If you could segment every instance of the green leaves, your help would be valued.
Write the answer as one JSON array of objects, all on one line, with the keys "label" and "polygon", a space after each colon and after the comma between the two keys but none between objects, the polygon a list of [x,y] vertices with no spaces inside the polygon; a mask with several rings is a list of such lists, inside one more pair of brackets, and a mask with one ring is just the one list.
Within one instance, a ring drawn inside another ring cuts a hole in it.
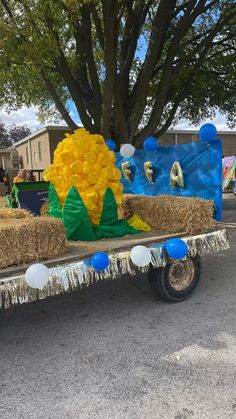
[{"label": "green leaves", "polygon": [[62,210],[57,193],[54,186],[51,184],[50,183],[49,192],[49,213],[51,217],[56,218],[62,218]]},{"label": "green leaves", "polygon": [[100,225],[114,225],[118,220],[118,214],[117,205],[114,196],[113,192],[109,187],[106,191],[104,198],[103,208],[100,223]]},{"label": "green leaves", "polygon": [[112,191],[109,187],[105,194],[102,214],[100,224],[99,226],[91,226],[87,210],[79,193],[75,187],[71,187],[64,204],[63,213],[59,202],[57,193],[53,185],[50,185],[49,194],[50,216],[56,218],[63,218],[63,222],[66,229],[66,239],[75,241],[79,240],[84,241],[93,241],[98,240],[104,237],[119,237],[128,234],[134,234],[140,232],[129,226],[127,220],[118,220],[118,216],[117,205]]},{"label": "green leaves", "polygon": [[96,238],[91,227],[89,219],[87,210],[80,195],[74,185],[70,190],[66,198],[64,205],[63,215],[63,219],[64,225],[66,229],[66,235],[69,240],[73,240],[75,241],[79,240],[86,241],[91,241],[96,240]]},{"label": "green leaves", "polygon": [[100,2],[96,0],[12,0],[0,2],[0,106],[10,109],[24,105],[28,106],[35,105],[39,108],[40,118],[45,123],[48,118],[58,121],[58,116],[66,121],[71,129],[75,128],[76,122],[72,120],[66,105],[73,102],[79,114],[82,124],[91,132],[101,133],[108,138],[112,134],[116,141],[131,142],[140,145],[145,137],[156,131],[158,136],[180,118],[186,118],[194,122],[214,116],[217,108],[226,115],[231,125],[236,124],[235,82],[236,78],[235,65],[236,14],[235,9],[235,0],[224,0],[199,2],[178,0],[174,2],[168,1],[113,1],[109,12],[109,2]]}]

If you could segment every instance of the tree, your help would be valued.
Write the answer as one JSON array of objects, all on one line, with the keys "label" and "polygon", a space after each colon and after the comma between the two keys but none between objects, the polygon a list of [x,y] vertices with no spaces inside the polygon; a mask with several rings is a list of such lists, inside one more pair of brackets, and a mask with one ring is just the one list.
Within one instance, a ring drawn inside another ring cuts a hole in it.
[{"label": "tree", "polygon": [[9,107],[33,104],[39,106],[42,119],[48,114],[62,117],[71,129],[78,127],[70,114],[68,103],[73,100],[82,123],[91,133],[96,132],[123,142],[130,142],[139,147],[145,137],[154,133],[159,135],[180,118],[185,117],[195,122],[213,115],[217,107],[228,116],[228,123],[235,124],[236,105],[235,94],[235,83],[236,15],[235,0],[84,0],[0,0],[0,84],[1,90],[0,105]]},{"label": "tree", "polygon": [[22,139],[31,134],[31,130],[28,126],[22,125],[15,125],[15,124],[8,128],[8,130],[9,136],[12,142],[14,143]]},{"label": "tree", "polygon": [[10,140],[9,135],[7,129],[5,125],[1,120],[0,123],[0,149],[4,149],[10,147],[12,145],[12,141]]},{"label": "tree", "polygon": [[6,126],[1,120],[0,123],[0,149],[2,149],[7,148],[11,146],[16,142],[24,138],[28,135],[32,133],[29,127],[23,125],[21,126],[14,125],[10,126]]}]

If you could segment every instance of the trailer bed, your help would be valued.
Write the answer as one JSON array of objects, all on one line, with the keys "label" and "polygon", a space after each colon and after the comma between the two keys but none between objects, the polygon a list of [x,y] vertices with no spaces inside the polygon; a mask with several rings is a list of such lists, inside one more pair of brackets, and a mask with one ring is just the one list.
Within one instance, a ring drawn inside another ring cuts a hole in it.
[{"label": "trailer bed", "polygon": [[[117,238],[108,238],[93,242],[89,241],[90,242],[72,241],[68,242],[68,246],[65,253],[62,257],[56,259],[43,261],[39,262],[51,268],[59,265],[63,265],[74,262],[78,262],[90,258],[93,253],[101,251],[111,253],[116,253],[120,251],[128,250],[137,245],[144,245],[149,246],[155,243],[160,243],[174,237],[181,237],[186,236],[186,233],[170,233],[151,230],[151,232],[145,232],[133,235],[128,235]],[[25,272],[25,271],[30,264],[24,264],[24,265],[6,268],[0,270],[0,280],[9,277],[13,277]]]},{"label": "trailer bed", "polygon": [[[214,252],[219,252],[229,248],[229,244],[227,232],[224,228],[219,228],[213,231],[199,235],[173,234],[166,232],[154,231],[147,233],[142,233],[135,235],[128,235],[121,238],[113,239],[105,239],[94,242],[70,242],[64,256],[54,260],[42,261],[49,269],[49,274],[50,278],[48,284],[42,289],[35,289],[31,288],[26,284],[25,277],[25,271],[29,265],[24,265],[0,270],[0,308],[7,308],[15,304],[28,303],[51,296],[67,293],[77,289],[81,289],[88,286],[97,281],[107,279],[115,279],[127,274],[136,275],[138,268],[133,265],[130,259],[130,250],[137,245],[144,245],[150,248],[152,256],[151,263],[148,267],[138,269],[142,272],[146,272],[151,269],[156,268],[163,268],[171,262],[165,249],[165,241],[174,237],[180,237],[188,244],[188,257],[194,257],[205,253]],[[109,254],[110,262],[109,268],[103,271],[97,271],[93,269],[89,263],[86,263],[95,252],[104,251]]]}]

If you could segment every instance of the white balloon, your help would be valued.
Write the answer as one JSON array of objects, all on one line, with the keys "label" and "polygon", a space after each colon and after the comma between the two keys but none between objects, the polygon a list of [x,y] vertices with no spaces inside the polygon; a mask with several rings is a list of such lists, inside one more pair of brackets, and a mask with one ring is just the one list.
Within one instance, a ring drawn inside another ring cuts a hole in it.
[{"label": "white balloon", "polygon": [[150,250],[146,247],[141,245],[137,246],[136,246],[131,250],[130,254],[130,258],[134,265],[138,266],[139,267],[144,267],[150,264],[151,260],[151,254]]},{"label": "white balloon", "polygon": [[38,263],[32,265],[26,270],[25,275],[25,280],[28,286],[32,288],[40,289],[42,288],[48,283],[49,279],[49,270],[45,265]]},{"label": "white balloon", "polygon": [[135,152],[135,147],[133,145],[129,144],[125,144],[123,145],[122,145],[120,149],[120,153],[122,157],[128,158],[133,156]]}]

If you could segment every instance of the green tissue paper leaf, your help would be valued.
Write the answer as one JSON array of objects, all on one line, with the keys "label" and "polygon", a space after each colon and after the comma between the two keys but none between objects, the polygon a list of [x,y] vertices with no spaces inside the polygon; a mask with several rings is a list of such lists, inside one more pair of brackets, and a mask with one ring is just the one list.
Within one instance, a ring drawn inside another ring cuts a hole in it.
[{"label": "green tissue paper leaf", "polygon": [[89,219],[88,213],[83,201],[79,193],[76,188],[72,186],[66,198],[64,206],[63,215],[63,219],[64,225],[66,229],[66,235],[69,240],[73,240],[75,241],[79,240],[84,241],[92,241],[97,240],[93,232]]},{"label": "green tissue paper leaf", "polygon": [[53,184],[50,184],[49,191],[49,211],[50,217],[57,218],[62,218],[62,210],[57,193]]},{"label": "green tissue paper leaf", "polygon": [[113,192],[111,188],[107,188],[106,192],[104,196],[103,208],[100,223],[100,225],[112,225],[117,223],[118,221],[118,212],[117,205]]}]

